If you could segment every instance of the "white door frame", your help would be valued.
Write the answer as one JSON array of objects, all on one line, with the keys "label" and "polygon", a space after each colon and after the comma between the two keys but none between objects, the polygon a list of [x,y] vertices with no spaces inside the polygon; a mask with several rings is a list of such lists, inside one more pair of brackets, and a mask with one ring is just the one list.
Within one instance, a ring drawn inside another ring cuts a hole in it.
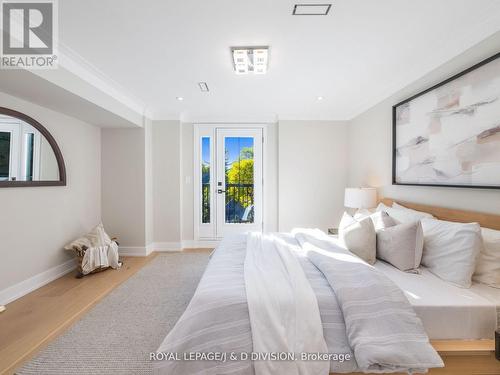
[{"label": "white door frame", "polygon": [[14,177],[19,181],[24,181],[26,174],[26,160],[27,156],[26,151],[26,135],[33,134],[34,139],[33,140],[33,180],[39,180],[40,170],[41,137],[41,133],[32,126],[19,119],[7,117],[0,117],[0,131],[5,132],[10,132],[11,134],[9,174],[9,181]]},{"label": "white door frame", "polygon": [[13,177],[17,180],[20,175],[19,171],[20,163],[20,148],[21,144],[20,141],[20,137],[19,124],[14,122],[0,121],[0,131],[10,133],[10,137],[9,174],[8,180],[11,181]]},{"label": "white door frame", "polygon": [[[267,137],[267,129],[270,124],[256,123],[241,123],[237,124],[229,123],[197,123],[193,125],[194,127],[194,138],[193,179],[193,191],[194,195],[193,200],[193,219],[194,237],[195,241],[216,241],[222,238],[217,237],[215,225],[216,221],[215,213],[216,201],[214,194],[211,194],[210,205],[210,221],[211,225],[206,225],[201,223],[201,175],[200,155],[201,147],[201,137],[209,137],[211,140],[210,144],[211,164],[215,161],[216,154],[215,141],[216,133],[215,129],[262,129],[263,140],[262,149],[262,202],[261,206],[262,224],[262,230],[264,227],[266,198],[264,192],[264,176],[266,176],[266,149],[265,144]],[[210,177],[211,189],[213,192],[216,184],[214,173],[211,172]],[[212,169],[216,167],[214,163]]]},{"label": "white door frame", "polygon": [[20,146],[21,151],[20,162],[20,176],[25,179],[26,173],[26,156],[27,158],[26,149],[26,136],[29,134],[33,134],[33,165],[32,176],[34,181],[39,180],[40,175],[41,147],[41,133],[36,129],[32,126],[26,123],[21,123]]}]

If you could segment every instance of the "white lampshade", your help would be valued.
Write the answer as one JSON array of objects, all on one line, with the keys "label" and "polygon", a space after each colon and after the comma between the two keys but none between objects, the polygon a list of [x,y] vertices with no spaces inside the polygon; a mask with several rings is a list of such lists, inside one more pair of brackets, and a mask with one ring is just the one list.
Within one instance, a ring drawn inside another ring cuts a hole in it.
[{"label": "white lampshade", "polygon": [[345,188],[345,198],[344,203],[345,207],[361,209],[366,209],[375,207],[377,203],[377,195],[376,188]]}]

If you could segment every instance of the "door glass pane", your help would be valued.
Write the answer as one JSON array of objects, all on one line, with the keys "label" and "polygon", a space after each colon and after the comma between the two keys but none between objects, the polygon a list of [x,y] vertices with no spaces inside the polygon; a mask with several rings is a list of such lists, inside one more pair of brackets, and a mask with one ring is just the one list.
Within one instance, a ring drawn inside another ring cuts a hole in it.
[{"label": "door glass pane", "polygon": [[0,132],[0,181],[4,181],[9,179],[10,159],[10,150],[11,132]]},{"label": "door glass pane", "polygon": [[202,223],[210,223],[210,165],[211,167],[210,158],[211,153],[210,150],[210,137],[202,137],[201,148],[202,161],[201,162],[201,176],[202,190],[201,188],[202,196]]},{"label": "door glass pane", "polygon": [[25,148],[26,152],[25,159],[25,181],[32,181],[33,179],[33,168],[34,146],[34,134],[32,133],[27,133],[25,136]]},{"label": "door glass pane", "polygon": [[251,137],[226,137],[224,142],[225,146],[225,192],[225,217],[226,223],[254,223],[254,139]]}]

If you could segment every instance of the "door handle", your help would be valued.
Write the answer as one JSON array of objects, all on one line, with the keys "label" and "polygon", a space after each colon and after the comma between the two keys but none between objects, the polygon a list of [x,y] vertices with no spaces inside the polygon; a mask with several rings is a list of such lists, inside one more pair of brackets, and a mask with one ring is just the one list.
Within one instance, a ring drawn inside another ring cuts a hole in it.
[{"label": "door handle", "polygon": [[218,189],[217,192],[219,194],[225,193],[227,191],[220,189]]}]

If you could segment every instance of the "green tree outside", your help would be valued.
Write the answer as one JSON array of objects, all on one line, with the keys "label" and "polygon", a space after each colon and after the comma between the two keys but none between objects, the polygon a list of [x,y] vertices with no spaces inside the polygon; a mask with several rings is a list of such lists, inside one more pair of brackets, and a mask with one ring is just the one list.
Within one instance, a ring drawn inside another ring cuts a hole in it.
[{"label": "green tree outside", "polygon": [[253,185],[251,186],[240,186],[229,189],[227,193],[227,201],[231,200],[238,201],[243,207],[247,207],[253,203],[254,162],[253,157],[253,148],[247,147],[240,150],[240,157],[238,161],[233,162],[229,169],[227,169],[227,181],[229,184],[240,185]]}]

